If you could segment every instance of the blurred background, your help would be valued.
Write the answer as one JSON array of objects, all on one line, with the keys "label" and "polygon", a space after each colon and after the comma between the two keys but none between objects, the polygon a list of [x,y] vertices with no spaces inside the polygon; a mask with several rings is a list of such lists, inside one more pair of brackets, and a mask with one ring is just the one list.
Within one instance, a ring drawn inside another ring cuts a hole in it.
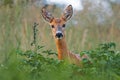
[{"label": "blurred background", "polygon": [[70,21],[67,22],[66,33],[66,40],[68,47],[72,52],[79,53],[80,51],[89,50],[95,48],[98,44],[108,42],[114,42],[117,44],[117,48],[115,49],[119,50],[120,48],[120,0],[0,0],[0,62],[1,62],[8,59],[11,54],[9,53],[14,49],[15,49],[19,48],[23,50],[33,49],[34,46],[30,46],[33,41],[33,25],[35,22],[39,24],[37,27],[38,31],[37,32],[37,44],[43,46],[45,46],[45,49],[50,49],[54,51],[56,51],[54,40],[52,36],[51,29],[48,23],[44,21],[41,15],[41,9],[44,5],[55,17],[60,17],[64,9],[67,5],[72,4],[72,5],[74,9],[74,13]]}]

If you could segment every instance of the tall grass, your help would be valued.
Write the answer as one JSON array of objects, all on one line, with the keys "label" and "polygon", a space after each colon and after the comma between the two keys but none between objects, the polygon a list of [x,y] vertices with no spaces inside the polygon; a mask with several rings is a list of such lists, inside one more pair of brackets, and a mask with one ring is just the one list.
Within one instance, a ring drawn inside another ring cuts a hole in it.
[{"label": "tall grass", "polygon": [[[33,6],[21,6],[19,5],[12,8],[6,7],[1,7],[0,12],[0,22],[1,28],[0,26],[1,33],[0,44],[2,44],[1,48],[7,49],[2,46],[4,46],[8,43],[5,42],[9,42],[8,45],[8,47],[10,42],[14,47],[18,46],[24,49],[30,48],[29,46],[31,42],[33,33],[32,30],[32,26],[34,22],[37,22],[39,25],[38,29],[39,34],[38,37],[39,39],[38,43],[39,43],[46,46],[48,49],[53,48],[54,51],[55,49],[54,41],[52,38],[52,34],[49,26],[48,23],[44,22],[40,14],[40,8]],[[96,24],[96,21],[90,16],[91,15],[85,16],[90,13],[81,13],[76,15],[67,23],[66,34],[66,38],[68,42],[67,42],[69,47],[74,50],[76,49],[79,51],[89,49],[97,45],[95,44],[98,43],[110,41],[113,41],[117,43],[118,43],[118,47],[120,46],[119,42],[120,38],[118,37],[119,35],[120,30],[119,29],[119,15],[120,11],[116,12],[112,19],[106,22],[107,23],[102,25]],[[73,20],[77,20],[79,21],[78,24],[74,24],[73,21]],[[60,13],[63,11],[58,11],[59,9],[55,9],[53,13],[55,14],[57,11],[60,12]],[[74,39],[75,39],[75,43],[74,43]],[[48,44],[50,45],[46,45],[46,43]],[[92,20],[92,21],[90,20],[91,18]],[[60,16],[59,14],[58,16]],[[73,42],[74,44],[73,46]]]}]

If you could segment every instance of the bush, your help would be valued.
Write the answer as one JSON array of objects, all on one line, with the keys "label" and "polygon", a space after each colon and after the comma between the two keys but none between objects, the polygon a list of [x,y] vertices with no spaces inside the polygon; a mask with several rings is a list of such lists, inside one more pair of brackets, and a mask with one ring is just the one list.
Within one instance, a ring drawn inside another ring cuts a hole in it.
[{"label": "bush", "polygon": [[[23,80],[62,80],[102,80],[119,80],[120,78],[120,57],[120,52],[115,50],[116,45],[114,44],[116,43],[107,43],[103,44],[100,44],[99,47],[93,50],[88,51],[84,51],[80,53],[80,55],[87,54],[90,56],[91,63],[88,63],[90,62],[84,59],[83,61],[82,61],[84,65],[82,68],[76,65],[72,64],[70,64],[64,61],[60,61],[50,56],[56,56],[56,52],[55,54],[52,50],[43,50],[44,47],[42,46],[37,47],[37,50],[34,51],[32,50],[23,51],[19,49],[16,49],[11,52],[11,56],[7,62],[8,63],[1,64],[0,69],[0,76],[2,80]],[[18,54],[15,54],[16,53]]]},{"label": "bush", "polygon": [[112,80],[110,79],[114,80],[114,79],[116,80],[115,75],[113,78],[113,74],[115,74],[119,76],[120,76],[120,62],[119,64],[120,60],[120,52],[115,50],[116,44],[111,42],[110,43],[100,44],[99,47],[93,50],[89,51],[85,51],[81,52],[81,54],[82,56],[85,52],[86,53],[90,56],[91,61],[91,65],[89,65],[87,61],[84,61],[84,66],[83,70],[87,71],[86,75],[87,73],[88,75],[88,71],[90,74],[95,74],[104,76],[105,74],[108,78],[105,79]]},{"label": "bush", "polygon": [[[87,79],[91,80],[95,79],[95,80],[99,79],[108,80],[115,80],[120,79],[120,62],[120,53],[119,51],[115,51],[115,47],[116,47],[115,43],[106,43],[104,44],[100,44],[99,47],[94,50],[86,51],[81,52],[80,55],[83,55],[85,53],[89,55],[91,60],[91,64],[90,65],[89,61],[84,59],[83,61],[84,67],[82,68],[73,64],[68,64],[68,63],[64,61],[60,61],[56,59],[49,57],[51,55],[56,55],[56,53],[54,53],[50,50],[46,51],[42,51],[42,50],[40,47],[41,52],[37,53],[31,50],[23,52],[19,50],[16,52],[18,53],[23,57],[21,62],[22,70],[24,70],[28,72],[33,76],[38,78],[39,77],[41,76],[41,79],[46,79],[44,80],[48,79],[42,76],[44,76],[48,77],[52,80],[54,79],[52,78],[56,76],[56,79],[54,80],[58,79],[75,80],[73,79],[80,78],[76,80],[82,79],[89,80]],[[46,55],[48,56],[43,56]]]}]

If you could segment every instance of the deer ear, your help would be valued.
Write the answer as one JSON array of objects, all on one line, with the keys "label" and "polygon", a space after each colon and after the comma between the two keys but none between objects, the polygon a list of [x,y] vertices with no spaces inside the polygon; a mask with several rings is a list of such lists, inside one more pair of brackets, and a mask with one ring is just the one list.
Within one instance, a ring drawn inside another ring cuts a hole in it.
[{"label": "deer ear", "polygon": [[73,11],[72,5],[70,5],[66,7],[62,15],[62,19],[64,19],[66,21],[70,19],[72,17]]},{"label": "deer ear", "polygon": [[54,18],[51,13],[48,12],[45,8],[44,6],[41,11],[41,13],[44,19],[48,22],[52,22],[52,21]]}]

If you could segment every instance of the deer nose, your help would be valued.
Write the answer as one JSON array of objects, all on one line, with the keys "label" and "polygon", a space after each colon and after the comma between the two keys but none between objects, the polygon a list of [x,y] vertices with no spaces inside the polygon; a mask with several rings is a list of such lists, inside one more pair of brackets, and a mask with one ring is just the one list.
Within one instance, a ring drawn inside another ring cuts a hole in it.
[{"label": "deer nose", "polygon": [[55,36],[56,38],[61,39],[63,36],[62,32],[57,32]]}]

